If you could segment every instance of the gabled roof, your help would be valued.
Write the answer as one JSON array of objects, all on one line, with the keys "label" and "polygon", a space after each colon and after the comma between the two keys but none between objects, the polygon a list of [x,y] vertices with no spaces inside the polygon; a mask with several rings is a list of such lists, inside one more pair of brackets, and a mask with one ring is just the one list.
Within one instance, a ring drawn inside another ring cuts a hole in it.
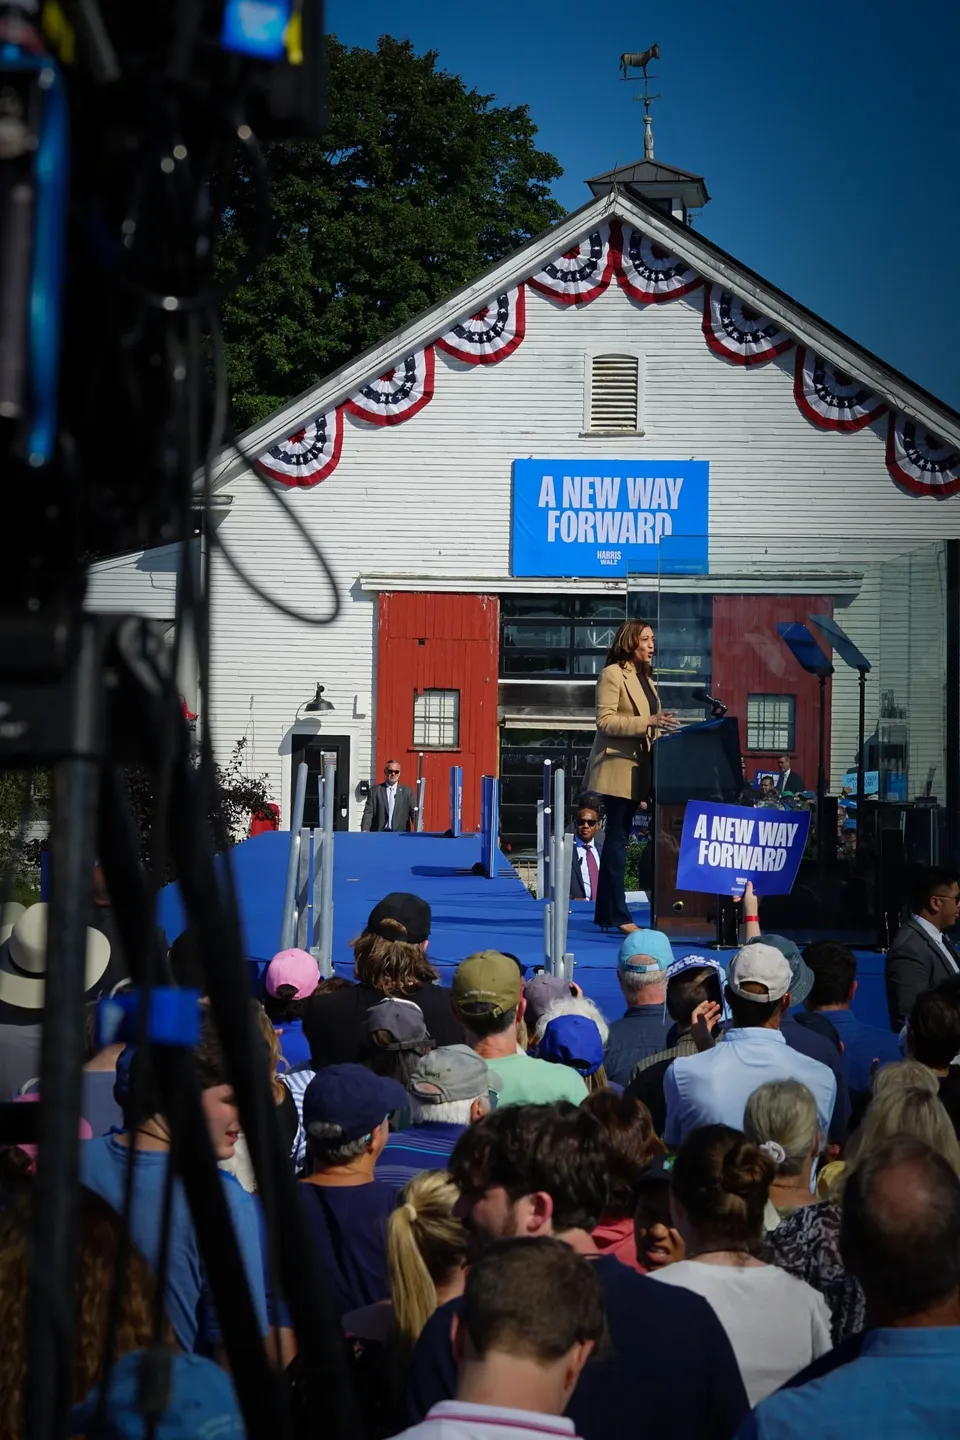
[{"label": "gabled roof", "polygon": [[614,186],[630,189],[638,186],[662,188],[662,193],[682,194],[689,207],[705,205],[710,199],[702,176],[654,159],[643,158],[630,164],[625,165],[588,179],[586,183],[595,197],[607,195]]},{"label": "gabled roof", "polygon": [[[707,281],[730,291],[745,303],[782,325],[796,340],[867,387],[895,411],[900,411],[951,444],[960,447],[960,413],[857,343],[692,228],[665,215],[637,195],[616,185],[606,196],[592,200],[479,275],[477,279],[431,307],[253,427],[241,437],[246,454],[258,456],[296,431],[312,416],[335,407],[360,386],[385,373],[410,354],[435,341],[459,321],[476,313],[486,302],[535,274],[552,256],[567,250],[604,220],[618,218],[635,227],[695,269]],[[214,486],[219,489],[250,467],[228,446],[214,464]]]}]

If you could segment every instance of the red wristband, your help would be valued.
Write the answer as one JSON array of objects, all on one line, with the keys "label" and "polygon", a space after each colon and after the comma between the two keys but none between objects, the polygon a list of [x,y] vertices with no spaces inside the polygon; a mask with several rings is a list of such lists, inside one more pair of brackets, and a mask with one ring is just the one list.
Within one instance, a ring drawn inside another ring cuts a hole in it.
[{"label": "red wristband", "polygon": [[744,915],[743,918],[744,923],[756,922],[759,923],[759,915]]}]

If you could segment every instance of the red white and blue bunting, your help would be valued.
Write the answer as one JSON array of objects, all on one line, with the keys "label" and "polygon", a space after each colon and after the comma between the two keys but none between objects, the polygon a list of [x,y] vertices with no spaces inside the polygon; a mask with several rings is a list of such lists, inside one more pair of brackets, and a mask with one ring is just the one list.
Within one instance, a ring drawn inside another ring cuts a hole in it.
[{"label": "red white and blue bunting", "polygon": [[495,364],[513,354],[522,342],[525,334],[525,304],[524,285],[517,287],[497,296],[473,316],[457,324],[435,343],[442,351],[471,365],[484,365]]},{"label": "red white and blue bunting", "polygon": [[284,441],[273,447],[259,458],[259,468],[279,483],[289,486],[308,488],[315,486],[328,477],[336,467],[340,458],[343,436],[343,413],[339,407],[314,417]]},{"label": "red white and blue bunting", "polygon": [[686,262],[678,258],[642,232],[627,224],[621,226],[618,260],[617,279],[622,289],[635,300],[645,303],[672,300],[690,292],[703,284],[702,277]]},{"label": "red white and blue bunting", "polygon": [[923,426],[902,414],[890,414],[886,454],[886,462],[891,476],[900,484],[914,494],[939,498],[946,498],[960,492],[960,449],[925,430]]},{"label": "red white and blue bunting", "polygon": [[704,298],[703,331],[708,345],[715,353],[739,365],[752,366],[766,363],[795,344],[793,338],[775,322],[769,320],[730,292],[713,285],[707,285]]},{"label": "red white and blue bunting", "polygon": [[[668,301],[705,285],[702,328],[709,349],[741,367],[765,364],[797,343],[788,332],[729,291],[705,282],[692,267],[635,227],[613,220],[597,227],[566,252],[557,254],[527,282],[533,289],[565,305],[585,305],[607,289],[614,274],[622,291],[640,303]],[[302,428],[260,456],[258,468],[281,485],[306,488],[316,486],[334,471],[342,455],[344,411],[375,426],[395,426],[417,414],[434,396],[435,350],[432,344],[400,361],[393,369],[357,388],[342,404],[310,418]],[[857,432],[875,421],[887,409],[883,400],[866,386],[804,346],[797,344],[793,394],[800,412],[815,425],[832,432]],[[885,460],[890,476],[912,494],[942,498],[960,493],[960,446],[946,442],[903,414],[890,412]],[[452,326],[435,344],[443,352],[471,366],[496,364],[516,351],[525,338],[525,287],[522,283],[494,297],[476,313]]]},{"label": "red white and blue bunting", "polygon": [[566,251],[557,254],[528,281],[534,289],[564,304],[575,305],[588,303],[607,289],[617,264],[617,252],[611,238],[611,224],[606,221]]},{"label": "red white and blue bunting", "polygon": [[880,416],[886,408],[885,403],[860,382],[802,346],[797,348],[794,390],[796,402],[802,413],[816,425],[829,430],[851,432],[860,430]]},{"label": "red white and blue bunting", "polygon": [[354,391],[345,403],[345,408],[354,416],[378,426],[390,426],[400,424],[415,415],[429,403],[434,393],[435,358],[433,346],[429,345],[421,352],[409,355],[390,370]]}]

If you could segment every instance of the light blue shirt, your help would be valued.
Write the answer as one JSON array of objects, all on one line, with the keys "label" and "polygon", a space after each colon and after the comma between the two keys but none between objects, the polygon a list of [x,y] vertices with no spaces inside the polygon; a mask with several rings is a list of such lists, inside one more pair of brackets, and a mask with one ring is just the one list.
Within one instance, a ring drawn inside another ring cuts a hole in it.
[{"label": "light blue shirt", "polygon": [[878,1329],[865,1334],[860,1356],[819,1379],[793,1389],[782,1390],[768,1397],[742,1422],[734,1440],[849,1440],[853,1433],[875,1440],[935,1440],[960,1433],[960,1328]]},{"label": "light blue shirt", "polygon": [[789,1047],[779,1030],[753,1027],[728,1030],[712,1050],[675,1059],[665,1074],[663,1087],[666,1104],[665,1142],[671,1147],[677,1147],[695,1127],[721,1123],[742,1130],[745,1105],[750,1095],[765,1082],[792,1078],[806,1085],[815,1098],[821,1134],[827,1134],[836,1098],[836,1080],[829,1067]]},{"label": "light blue shirt", "polygon": [[[182,1183],[178,1177],[173,1185],[165,1308],[178,1342],[188,1353],[196,1348],[204,1318],[212,1327],[212,1311],[195,1232]],[[137,1150],[130,1224],[131,1239],[149,1266],[156,1272],[160,1254],[165,1178],[169,1157],[168,1152]],[[268,1322],[257,1208],[254,1201],[229,1174],[219,1172],[261,1332],[267,1333]],[[124,1211],[126,1174],[131,1152],[111,1135],[83,1142],[80,1148],[81,1183],[97,1194],[121,1216]]]}]

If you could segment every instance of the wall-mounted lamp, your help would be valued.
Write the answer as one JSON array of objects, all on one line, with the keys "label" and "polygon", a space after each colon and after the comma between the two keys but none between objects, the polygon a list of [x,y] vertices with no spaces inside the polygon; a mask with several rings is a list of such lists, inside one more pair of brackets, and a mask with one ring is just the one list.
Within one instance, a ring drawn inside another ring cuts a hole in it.
[{"label": "wall-mounted lamp", "polygon": [[301,712],[313,714],[332,712],[335,708],[332,702],[325,700],[323,696],[325,687],[318,682],[316,688],[314,696],[309,700],[301,704],[296,711],[298,719]]},{"label": "wall-mounted lamp", "polygon": [[318,683],[316,689],[314,697],[303,706],[305,712],[332,712],[335,708],[332,702],[323,699],[324,687]]}]

